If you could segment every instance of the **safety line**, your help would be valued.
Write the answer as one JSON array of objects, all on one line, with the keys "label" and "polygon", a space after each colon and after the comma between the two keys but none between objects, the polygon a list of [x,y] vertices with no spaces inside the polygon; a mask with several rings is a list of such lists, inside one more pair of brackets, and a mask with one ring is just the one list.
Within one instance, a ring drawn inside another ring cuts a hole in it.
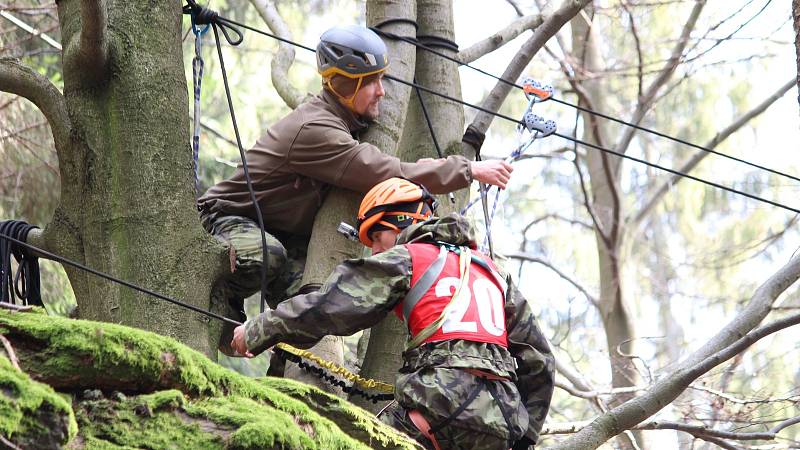
[{"label": "safety line", "polygon": [[34,251],[62,264],[66,264],[79,269],[93,274],[104,279],[169,302],[222,321],[235,325],[241,325],[241,323],[218,314],[214,313],[184,302],[177,300],[115,277],[91,268],[70,259],[55,254],[14,238],[1,232],[0,238],[6,239],[10,241]]},{"label": "safety line", "polygon": [[[99,271],[65,257],[53,253],[12,237],[4,233],[0,233],[0,239],[4,239],[26,248],[57,262],[71,266],[112,282],[154,297],[236,326],[242,325],[242,323],[226,317],[190,304],[167,296]],[[281,350],[302,358],[308,359],[356,384],[368,389],[373,389],[383,392],[390,393],[395,389],[390,385],[376,380],[363,378],[336,364],[318,357],[305,350],[298,349],[286,343],[280,343],[275,346]]]},{"label": "safety line", "polygon": [[[612,116],[553,97],[550,97],[553,101],[602,118],[645,132],[706,152],[744,164],[755,168],[800,182],[800,177],[783,172],[702,146],[658,131],[616,118]],[[463,62],[444,53],[438,51],[418,42],[399,36],[401,41],[407,42],[431,53],[474,70],[518,89],[522,89],[522,86],[484,70]],[[315,49],[244,24],[225,18],[219,17],[218,20],[233,24],[286,43],[314,52]],[[407,85],[421,89],[434,95],[453,100],[452,98],[410,82],[387,75],[384,77]],[[464,104],[480,111],[507,119],[509,118],[475,105]]]},{"label": "safety line", "polygon": [[[746,165],[797,181],[800,181],[800,177],[773,169],[730,155],[693,143],[683,139],[679,138],[608,115],[555,97],[550,97],[553,101],[608,120],[679,143],[706,152],[730,159]],[[508,85],[522,90],[523,86],[461,61],[444,53],[429,47],[412,39],[384,32],[391,37],[401,40],[450,61],[466,67],[497,80]]]},{"label": "safety line", "polygon": [[[756,200],[796,213],[800,214],[800,210],[732,188],[672,169],[599,146],[582,141],[575,138],[557,133],[553,134],[582,145],[627,159],[683,177]],[[427,87],[386,74],[383,78],[395,81],[440,97],[509,121],[515,123],[525,125],[520,121],[511,117],[436,91]],[[233,24],[238,25],[256,32],[305,49],[311,51],[315,51],[314,49],[251,27],[221,17],[217,19]],[[800,180],[796,177],[769,169],[762,169],[791,178]],[[586,112],[591,113],[595,112],[584,108]],[[709,150],[697,145],[699,149]],[[620,121],[607,116],[611,120]],[[643,127],[642,131],[649,131]],[[696,145],[686,142],[687,145]],[[752,164],[743,160],[746,164]],[[562,101],[563,104],[571,105]],[[729,155],[719,154],[728,157]]]}]

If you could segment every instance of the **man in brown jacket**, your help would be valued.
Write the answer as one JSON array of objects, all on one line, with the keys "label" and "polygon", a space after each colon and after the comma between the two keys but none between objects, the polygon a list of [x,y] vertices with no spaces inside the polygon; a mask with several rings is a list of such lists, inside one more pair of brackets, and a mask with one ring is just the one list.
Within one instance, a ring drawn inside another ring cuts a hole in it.
[{"label": "man in brown jacket", "polygon": [[[392,177],[403,177],[425,185],[436,195],[468,187],[473,180],[505,188],[513,168],[503,161],[470,161],[462,156],[408,163],[383,153],[376,146],[358,141],[359,134],[379,115],[379,104],[384,92],[381,80],[388,64],[386,45],[373,31],[359,26],[333,27],[324,33],[317,48],[318,69],[322,77],[323,87],[321,94],[311,99],[271,126],[246,154],[248,168],[267,234],[268,253],[268,278],[271,284],[270,306],[274,307],[289,293],[296,292],[302,275],[307,245],[316,213],[331,185],[364,193],[377,183]],[[236,257],[236,268],[225,281],[231,308],[230,314],[244,320],[242,309],[243,299],[259,290],[262,259],[260,232],[241,164],[232,177],[214,185],[198,200],[203,226],[216,237],[232,246]],[[223,336],[221,343],[230,342],[230,336]],[[231,350],[221,346],[223,353]]]}]

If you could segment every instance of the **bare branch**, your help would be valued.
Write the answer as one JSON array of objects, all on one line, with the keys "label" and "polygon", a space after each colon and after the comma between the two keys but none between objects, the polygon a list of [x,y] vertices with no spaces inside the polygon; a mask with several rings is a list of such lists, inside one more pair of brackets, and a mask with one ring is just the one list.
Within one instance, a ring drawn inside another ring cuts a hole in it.
[{"label": "bare branch", "polygon": [[107,74],[108,65],[107,16],[107,8],[105,0],[81,0],[80,10],[81,16],[81,22],[80,43],[76,53],[74,63],[81,68],[81,72],[90,75],[84,79],[92,83],[100,82]]},{"label": "bare branch", "polygon": [[[670,421],[653,421],[640,424],[631,430],[673,430],[685,432],[699,438],[706,440],[710,438],[738,440],[774,440],[776,433],[771,432],[733,432],[721,430],[715,430],[703,425],[699,425]],[[571,434],[575,433],[589,425],[591,421],[578,421],[574,422],[555,424],[549,424],[544,427],[541,434]]]},{"label": "bare branch", "polygon": [[12,58],[0,58],[0,91],[16,94],[27,99],[36,105],[45,116],[51,128],[57,149],[64,149],[68,143],[71,125],[63,95],[59,91],[47,78]]},{"label": "bare branch", "polygon": [[[304,100],[305,95],[289,82],[288,71],[294,62],[295,52],[293,45],[278,41],[278,50],[271,62],[271,77],[273,85],[280,96],[290,108],[294,109]],[[268,0],[251,0],[251,3],[268,27],[275,35],[288,40],[293,40],[292,33],[272,2]]]},{"label": "bare branch", "polygon": [[776,434],[788,427],[796,424],[800,423],[800,416],[783,421],[771,429],[770,432]]},{"label": "bare branch", "polygon": [[[712,150],[735,132],[744,126],[751,120],[761,114],[795,85],[795,80],[791,79],[774,93],[768,97],[762,102],[736,120],[727,127],[716,134],[704,147]],[[645,204],[636,214],[631,220],[630,216],[627,221],[635,227],[639,225],[662,199],[667,192],[675,185],[684,178],[677,175],[671,175],[666,181],[653,190]],[[678,170],[683,173],[688,173],[694,169],[702,160],[711,153],[703,151],[698,151],[687,161]]]},{"label": "bare branch", "polygon": [[572,225],[576,225],[589,230],[595,230],[590,224],[579,220],[566,217],[556,213],[549,213],[535,219],[526,225],[523,229],[523,235],[533,226],[543,221],[550,219],[558,220]]},{"label": "bare branch", "polygon": [[[519,78],[521,73],[539,49],[585,6],[591,1],[589,0],[565,0],[559,9],[544,21],[524,44],[503,73],[502,78],[506,80],[515,80]],[[507,83],[498,82],[484,101],[481,106],[492,111],[497,111],[505,100],[511,88]],[[490,114],[479,112],[471,125],[481,132],[486,132],[494,117]]]},{"label": "bare branch", "polygon": [[524,15],[521,9],[515,0],[506,0],[506,2],[510,4],[515,11],[515,12],[520,18]]},{"label": "bare branch", "polygon": [[506,257],[540,264],[548,268],[554,272],[560,277],[572,285],[582,293],[583,293],[590,302],[596,306],[598,305],[596,298],[591,294],[578,282],[557,268],[551,263],[533,255],[525,252],[513,251],[515,252],[509,252],[505,254]]},{"label": "bare branch", "polygon": [[4,348],[13,367],[20,371],[22,370],[19,365],[18,360],[11,344],[6,337],[0,334],[0,341]]},{"label": "bare branch", "polygon": [[25,22],[6,11],[0,11],[0,16],[8,20],[13,23],[21,29],[32,35],[40,38],[50,46],[58,50],[62,50],[61,44],[43,32],[29,25]]},{"label": "bare branch", "polygon": [[[638,125],[641,121],[646,113],[652,106],[656,95],[663,85],[670,79],[681,60],[684,51],[689,41],[690,33],[694,28],[701,12],[706,3],[705,0],[696,0],[695,5],[689,16],[686,23],[683,28],[681,35],[672,51],[669,59],[656,78],[648,87],[644,94],[640,98],[636,109],[630,121],[631,122]],[[624,132],[617,147],[619,152],[624,152],[627,148],[634,136],[636,129],[631,127],[627,127]]]},{"label": "bare branch", "polygon": [[637,99],[641,99],[643,94],[643,61],[641,45],[635,22],[634,17],[629,8],[626,0],[621,1],[622,8],[624,9],[628,16],[630,21],[631,33],[634,39],[637,55],[637,86],[638,90]]},{"label": "bare branch", "polygon": [[458,53],[455,58],[465,64],[470,63],[489,53],[494,51],[503,46],[527,30],[534,30],[543,23],[543,17],[537,14],[520,17],[513,21],[508,26],[489,37],[472,45]]},{"label": "bare branch", "polygon": [[29,311],[33,309],[33,307],[32,306],[24,305],[18,305],[11,303],[4,302],[0,302],[0,309],[5,309],[15,311],[22,311],[20,312]]},{"label": "bare branch", "polygon": [[757,289],[747,307],[706,344],[674,368],[664,369],[667,375],[655,382],[644,394],[626,402],[597,418],[590,424],[568,439],[554,446],[555,449],[595,449],[611,438],[624,431],[631,429],[669,404],[682,393],[691,382],[718,365],[728,360],[760,339],[787,327],[800,323],[800,314],[791,316],[754,329],[767,313],[770,306],[781,293],[800,278],[800,257],[795,257]]}]

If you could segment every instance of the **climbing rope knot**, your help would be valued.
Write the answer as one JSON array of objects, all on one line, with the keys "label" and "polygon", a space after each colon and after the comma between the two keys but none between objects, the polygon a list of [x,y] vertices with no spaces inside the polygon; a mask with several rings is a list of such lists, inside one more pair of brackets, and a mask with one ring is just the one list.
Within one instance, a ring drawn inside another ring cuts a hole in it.
[{"label": "climbing rope knot", "polygon": [[[228,43],[233,46],[237,46],[242,43],[244,37],[241,31],[225,18],[220,16],[217,12],[208,8],[198,5],[195,0],[187,0],[187,4],[183,8],[183,13],[191,15],[193,30],[196,34],[202,34],[207,30],[197,31],[196,25],[209,25],[220,29],[225,37]],[[230,33],[236,34],[233,38]]]}]

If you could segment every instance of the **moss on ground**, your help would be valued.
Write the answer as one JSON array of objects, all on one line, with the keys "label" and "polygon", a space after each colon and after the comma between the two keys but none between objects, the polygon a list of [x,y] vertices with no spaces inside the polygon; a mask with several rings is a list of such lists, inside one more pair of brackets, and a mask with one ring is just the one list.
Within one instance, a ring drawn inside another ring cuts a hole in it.
[{"label": "moss on ground", "polygon": [[87,388],[97,388],[108,392],[119,390],[140,395],[122,399],[81,400],[75,403],[82,442],[76,448],[287,448],[350,449],[366,448],[419,448],[413,441],[379,422],[366,411],[310,386],[284,379],[252,379],[223,368],[199,353],[167,337],[118,325],[30,314],[0,312],[0,329],[18,348],[22,367],[34,377],[63,390],[75,391]]},{"label": "moss on ground", "polygon": [[2,356],[0,360],[0,433],[7,439],[24,448],[37,448],[42,446],[64,444],[74,437],[77,431],[76,421],[68,401],[47,385],[35,381],[13,366],[8,358]]},{"label": "moss on ground", "polygon": [[81,436],[84,440],[84,449],[108,449],[131,448],[158,450],[163,449],[224,449],[223,439],[215,433],[203,431],[198,424],[182,420],[178,413],[183,401],[183,394],[175,389],[152,394],[118,400],[103,398],[79,401],[75,405]]}]

